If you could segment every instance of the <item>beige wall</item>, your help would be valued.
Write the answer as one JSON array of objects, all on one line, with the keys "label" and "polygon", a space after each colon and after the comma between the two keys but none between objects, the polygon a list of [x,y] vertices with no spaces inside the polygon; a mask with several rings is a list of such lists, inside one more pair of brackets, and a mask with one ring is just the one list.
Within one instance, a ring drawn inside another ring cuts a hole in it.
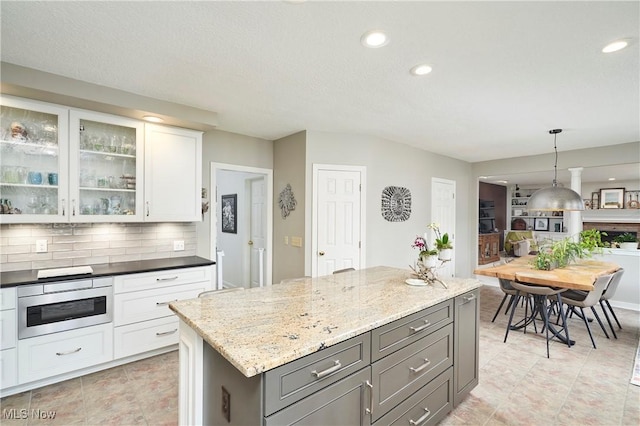
[{"label": "beige wall", "polygon": [[202,154],[203,185],[207,190],[210,207],[208,212],[204,214],[202,222],[196,223],[197,239],[197,255],[214,260],[216,255],[210,249],[211,240],[210,236],[211,230],[211,215],[215,213],[214,203],[215,191],[211,189],[211,163],[213,162],[268,169],[274,169],[273,142],[266,140],[218,130],[204,132]]},{"label": "beige wall", "polygon": [[[305,237],[305,209],[306,191],[305,178],[306,132],[303,131],[278,140],[274,141],[274,193],[273,234],[274,240],[273,247],[274,253],[273,282],[278,284],[282,279],[300,277],[304,275],[305,247],[292,247],[291,242],[291,236]],[[280,192],[284,189],[287,184],[290,184],[297,203],[296,208],[286,218],[282,217],[278,202]],[[289,238],[289,243],[285,245],[284,238]]]},{"label": "beige wall", "polygon": [[[471,164],[432,153],[406,145],[374,137],[307,131],[307,161],[306,175],[307,194],[311,194],[313,163],[367,166],[366,240],[367,266],[385,265],[406,268],[416,258],[417,252],[410,247],[416,235],[422,235],[431,221],[431,177],[437,177],[455,181],[457,194],[456,209],[456,275],[469,276],[471,272],[471,254],[475,253],[476,224],[469,219],[469,212],[477,209],[477,199],[470,207]],[[386,186],[400,186],[408,188],[412,195],[412,210],[410,218],[404,222],[388,222],[381,216],[381,193]],[[307,253],[311,253],[311,197],[306,197]],[[310,273],[312,256],[306,259],[305,270]]]}]

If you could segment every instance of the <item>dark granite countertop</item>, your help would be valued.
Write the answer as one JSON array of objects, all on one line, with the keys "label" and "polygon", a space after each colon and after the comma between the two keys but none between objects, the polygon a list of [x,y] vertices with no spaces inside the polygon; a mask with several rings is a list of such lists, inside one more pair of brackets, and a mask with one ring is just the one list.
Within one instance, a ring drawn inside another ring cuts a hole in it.
[{"label": "dark granite countertop", "polygon": [[92,278],[106,276],[110,276],[149,272],[174,269],[213,265],[215,262],[208,259],[196,256],[189,256],[187,257],[182,257],[159,259],[103,264],[91,265],[93,272],[92,274],[87,274],[39,279],[37,277],[37,270],[28,270],[5,272],[0,272],[0,288],[12,287],[29,284],[36,284],[57,281],[55,282],[72,280],[82,278]]}]

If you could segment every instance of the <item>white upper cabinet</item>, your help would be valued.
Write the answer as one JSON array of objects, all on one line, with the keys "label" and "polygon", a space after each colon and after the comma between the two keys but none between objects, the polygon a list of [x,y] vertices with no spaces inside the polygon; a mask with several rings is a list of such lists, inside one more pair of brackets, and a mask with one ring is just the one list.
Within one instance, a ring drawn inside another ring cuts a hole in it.
[{"label": "white upper cabinet", "polygon": [[69,214],[68,173],[68,109],[55,105],[3,95],[0,98],[0,223],[21,223],[66,222]]},{"label": "white upper cabinet", "polygon": [[190,222],[202,220],[201,205],[202,170],[201,156],[202,148],[202,132],[184,129],[149,124],[145,124],[145,166],[144,179],[145,205],[144,220],[151,222],[162,222],[181,221]]},{"label": "white upper cabinet", "polygon": [[143,220],[143,185],[142,181],[144,162],[144,123],[133,119],[81,110],[71,110],[70,117],[70,218],[71,222],[139,222]]}]

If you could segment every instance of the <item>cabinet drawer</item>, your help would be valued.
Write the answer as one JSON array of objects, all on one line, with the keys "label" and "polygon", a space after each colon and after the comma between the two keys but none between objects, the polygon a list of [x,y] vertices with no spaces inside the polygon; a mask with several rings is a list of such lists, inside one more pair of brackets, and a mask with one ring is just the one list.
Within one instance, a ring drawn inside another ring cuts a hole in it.
[{"label": "cabinet drawer", "polygon": [[376,362],[372,366],[374,421],[401,402],[448,368],[453,365],[453,324],[449,324],[418,341]]},{"label": "cabinet drawer", "polygon": [[264,377],[265,389],[265,415],[269,415],[282,408],[307,396],[329,385],[366,366],[370,363],[370,334],[366,333],[322,350],[266,372]]},{"label": "cabinet drawer", "polygon": [[452,368],[451,367],[406,400],[393,409],[373,424],[377,426],[422,425],[435,425],[445,417],[453,408],[453,376]]},{"label": "cabinet drawer", "polygon": [[207,282],[207,289],[211,286],[212,275],[210,266],[204,267],[176,269],[129,275],[123,275],[114,277],[114,294],[136,291],[155,289],[177,285],[201,282]]},{"label": "cabinet drawer", "polygon": [[17,302],[17,298],[16,287],[11,287],[13,288],[8,288],[0,290],[0,310],[15,309]]},{"label": "cabinet drawer", "polygon": [[154,319],[170,316],[173,316],[173,312],[168,308],[168,303],[174,301],[195,298],[201,292],[205,290],[205,283],[196,283],[194,284],[184,285],[168,288],[162,288],[154,290],[117,294],[114,297],[114,325],[119,326]]},{"label": "cabinet drawer", "polygon": [[313,426],[342,425],[370,425],[370,417],[366,410],[363,396],[366,392],[366,383],[370,378],[370,369],[366,368],[344,379],[339,381],[299,402],[269,417],[265,417],[264,426],[301,424]]},{"label": "cabinet drawer", "polygon": [[383,326],[372,331],[372,361],[378,360],[391,353],[416,341],[453,320],[453,301],[449,300]]},{"label": "cabinet drawer", "polygon": [[0,351],[0,389],[5,389],[18,384],[18,377],[17,354],[17,348],[13,348]]},{"label": "cabinet drawer", "polygon": [[178,317],[170,317],[133,324],[126,325],[114,328],[114,358],[117,359],[160,348],[171,345],[177,344],[179,339],[178,326]]},{"label": "cabinet drawer", "polygon": [[17,322],[16,313],[16,309],[0,311],[0,350],[16,347]]},{"label": "cabinet drawer", "polygon": [[19,379],[20,383],[51,377],[56,375],[107,362],[113,359],[113,330],[112,323],[104,324],[36,337],[18,341],[19,369]]}]

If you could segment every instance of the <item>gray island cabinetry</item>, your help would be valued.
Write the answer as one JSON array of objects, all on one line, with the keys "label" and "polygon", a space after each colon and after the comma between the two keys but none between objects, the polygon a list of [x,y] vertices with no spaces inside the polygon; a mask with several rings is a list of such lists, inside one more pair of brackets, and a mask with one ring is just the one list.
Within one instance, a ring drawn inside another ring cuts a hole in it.
[{"label": "gray island cabinetry", "polygon": [[478,384],[478,315],[480,283],[474,279],[453,278],[447,281],[448,290],[439,285],[418,287],[405,284],[405,280],[411,277],[410,271],[386,267],[375,267],[342,274],[313,278],[246,291],[221,293],[213,297],[175,302],[170,305],[180,319],[180,424],[237,425],[381,425],[402,424],[417,425],[436,424]]}]

